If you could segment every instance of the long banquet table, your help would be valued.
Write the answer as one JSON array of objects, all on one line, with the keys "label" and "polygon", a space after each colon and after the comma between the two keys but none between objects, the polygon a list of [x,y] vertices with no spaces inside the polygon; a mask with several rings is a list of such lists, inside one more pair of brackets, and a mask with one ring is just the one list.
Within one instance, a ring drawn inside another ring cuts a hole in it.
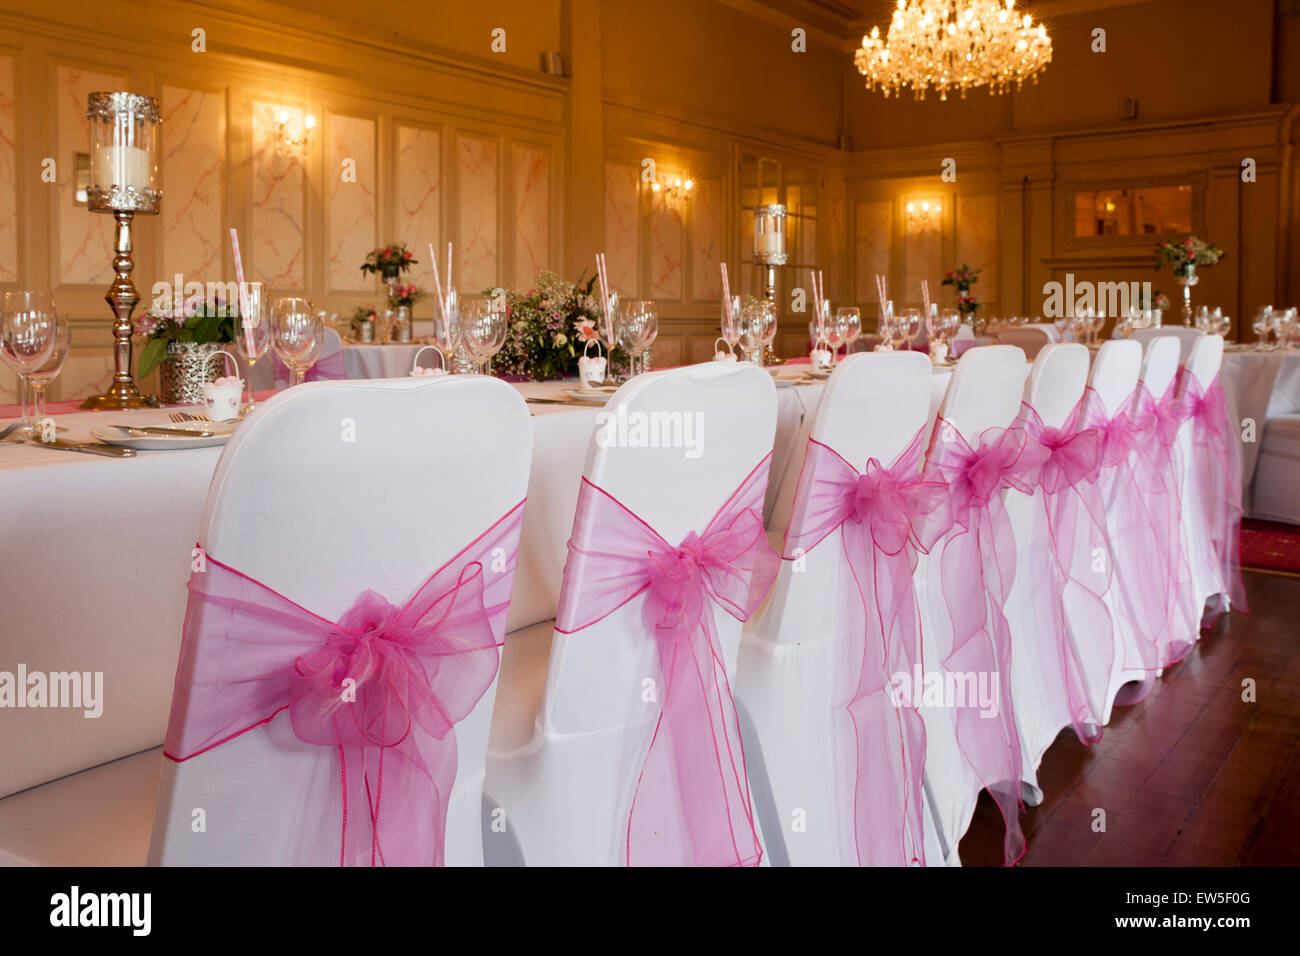
[{"label": "long banquet table", "polygon": [[[164,737],[187,595],[186,584],[205,498],[221,447],[142,453],[127,460],[41,449],[23,443],[0,445],[0,526],[5,544],[2,573],[7,598],[0,606],[0,670],[103,672],[103,715],[88,719],[77,709],[6,709],[0,741],[0,797],[121,757],[158,746]],[[580,478],[600,406],[532,404],[534,430],[531,476],[508,632],[554,618]],[[780,386],[772,472],[765,517],[787,509],[797,477],[800,450],[824,386],[814,383]],[[87,441],[90,429],[101,423],[167,424],[168,409],[127,412],[74,412],[57,416],[65,438]],[[526,398],[558,398],[571,381],[517,385]],[[941,367],[934,370],[932,412],[937,409],[951,372]],[[348,506],[341,501],[322,503],[324,510]],[[779,377],[803,374],[795,365]]]}]

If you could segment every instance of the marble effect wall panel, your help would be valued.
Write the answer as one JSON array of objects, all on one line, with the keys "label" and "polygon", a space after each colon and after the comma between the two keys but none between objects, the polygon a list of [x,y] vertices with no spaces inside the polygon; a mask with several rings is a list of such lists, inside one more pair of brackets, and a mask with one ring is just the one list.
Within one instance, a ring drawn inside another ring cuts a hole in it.
[{"label": "marble effect wall panel", "polygon": [[161,94],[162,126],[162,173],[164,200],[161,209],[163,275],[169,279],[179,273],[188,281],[223,281],[234,277],[224,275],[228,235],[224,228],[225,103],[224,95],[165,85]]},{"label": "marble effect wall panel", "polygon": [[326,218],[328,233],[328,284],[331,291],[367,291],[375,287],[374,278],[359,269],[366,257],[378,243],[376,235],[376,160],[375,155],[376,123],[371,119],[329,114],[326,123],[329,140],[327,173],[328,195]]},{"label": "marble effect wall panel", "polygon": [[460,134],[457,149],[459,184],[459,239],[455,247],[454,284],[459,290],[476,292],[503,282],[505,278],[499,275],[498,214],[498,175],[499,149],[497,140]]},{"label": "marble effect wall panel", "polygon": [[55,156],[57,177],[58,282],[63,285],[79,284],[108,286],[113,276],[112,266],[114,233],[113,217],[103,214],[91,213],[86,206],[75,203],[75,154],[87,152],[89,147],[89,124],[85,117],[88,97],[91,92],[126,89],[129,85],[124,75],[93,72],[70,66],[59,66],[56,71],[56,107],[57,151]]},{"label": "marble effect wall panel", "polygon": [[429,242],[438,250],[443,250],[441,217],[442,187],[441,133],[437,130],[399,125],[397,152],[397,184],[396,240],[406,242],[418,261],[408,274],[410,280],[425,290],[433,289],[433,275],[427,249]]},{"label": "marble effect wall panel", "polygon": [[[282,107],[276,104],[254,101],[252,123],[253,133],[251,239],[244,248],[245,266],[250,278],[255,277],[277,290],[298,290],[304,287],[304,169],[300,150],[291,148],[282,152],[276,147],[274,127]],[[304,110],[297,108],[286,108],[289,129],[299,136],[305,119]]]},{"label": "marble effect wall panel", "polygon": [[640,237],[638,201],[638,169],[633,166],[606,162],[605,167],[605,250],[609,282],[629,296],[638,296],[639,278]]},{"label": "marble effect wall panel", "polygon": [[550,179],[550,153],[546,150],[517,145],[513,147],[512,170],[514,217],[514,280],[517,285],[529,287],[537,273],[549,265],[550,215],[549,183]]}]

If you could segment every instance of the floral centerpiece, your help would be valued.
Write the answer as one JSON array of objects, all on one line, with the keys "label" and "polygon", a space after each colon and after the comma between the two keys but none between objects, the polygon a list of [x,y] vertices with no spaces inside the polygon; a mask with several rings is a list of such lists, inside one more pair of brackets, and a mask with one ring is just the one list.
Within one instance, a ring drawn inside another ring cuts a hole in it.
[{"label": "floral centerpiece", "polygon": [[396,280],[413,265],[418,263],[403,242],[373,249],[360,267],[363,274],[374,274],[387,281]]},{"label": "floral centerpiece", "polygon": [[386,296],[391,307],[404,306],[408,308],[423,295],[415,285],[403,285],[398,282],[402,275],[418,262],[402,242],[374,248],[360,267],[363,274],[374,274],[386,284]]},{"label": "floral centerpiece", "polygon": [[1169,265],[1177,277],[1186,277],[1195,274],[1195,269],[1200,266],[1212,266],[1218,263],[1224,254],[1223,250],[1215,244],[1204,242],[1193,235],[1184,240],[1156,244],[1157,259],[1156,271],[1165,265]]},{"label": "floral centerpiece", "polygon": [[395,283],[389,287],[390,304],[395,307],[411,307],[417,302],[428,294],[421,290],[414,284],[403,285]]},{"label": "floral centerpiece", "polygon": [[225,345],[234,343],[238,310],[234,304],[228,305],[216,296],[209,303],[201,293],[184,300],[165,292],[156,297],[147,311],[135,320],[135,333],[147,338],[139,358],[138,377],[143,378],[160,368],[160,396],[165,403],[202,401],[202,385],[221,375],[223,358],[217,354]]},{"label": "floral centerpiece", "polygon": [[979,307],[979,304],[971,292],[971,288],[978,280],[981,269],[972,269],[964,263],[957,269],[946,272],[941,284],[947,286],[955,286],[957,293],[957,310],[965,317],[972,317]]},{"label": "floral centerpiece", "polygon": [[[494,369],[500,374],[532,380],[577,376],[578,359],[590,342],[604,343],[601,333],[603,318],[598,300],[593,294],[595,276],[575,283],[561,279],[549,270],[538,274],[534,287],[526,291],[493,289],[486,290],[485,294],[492,297],[504,294],[509,331],[503,348],[493,360]],[[610,369],[626,368],[626,358],[621,349],[615,348]]]},{"label": "floral centerpiece", "polygon": [[1157,261],[1155,268],[1157,272],[1163,265],[1169,265],[1174,272],[1175,280],[1183,288],[1183,318],[1185,326],[1192,326],[1191,287],[1199,283],[1197,268],[1212,266],[1218,263],[1224,254],[1221,248],[1214,244],[1205,242],[1194,236],[1189,236],[1186,240],[1158,243],[1156,247]]},{"label": "floral centerpiece", "polygon": [[366,343],[373,341],[374,327],[377,320],[377,314],[374,306],[360,306],[354,312],[350,323],[352,336],[359,341]]}]

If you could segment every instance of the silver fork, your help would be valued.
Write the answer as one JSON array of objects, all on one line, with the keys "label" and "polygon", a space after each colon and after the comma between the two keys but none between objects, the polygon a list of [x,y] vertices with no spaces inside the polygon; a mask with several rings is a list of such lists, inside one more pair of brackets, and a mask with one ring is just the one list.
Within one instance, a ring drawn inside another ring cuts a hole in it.
[{"label": "silver fork", "polygon": [[211,420],[203,416],[198,416],[180,412],[174,412],[169,415],[170,420],[174,423],[196,422],[207,423],[213,423]]}]

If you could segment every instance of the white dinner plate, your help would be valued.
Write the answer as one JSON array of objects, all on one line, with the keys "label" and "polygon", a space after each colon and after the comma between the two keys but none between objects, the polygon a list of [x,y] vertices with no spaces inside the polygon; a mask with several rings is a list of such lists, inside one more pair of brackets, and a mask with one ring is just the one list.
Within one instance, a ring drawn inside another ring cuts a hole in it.
[{"label": "white dinner plate", "polygon": [[615,386],[602,386],[592,389],[568,388],[562,389],[565,395],[576,400],[594,404],[604,404],[611,398],[617,389]]},{"label": "white dinner plate", "polygon": [[91,429],[91,436],[107,444],[139,450],[172,450],[207,447],[225,444],[234,432],[239,422],[216,423],[200,422],[184,422],[157,426],[198,432],[209,431],[216,433],[205,437],[172,436],[151,434],[147,435],[133,434],[117,427],[109,426]]},{"label": "white dinner plate", "polygon": [[809,367],[807,371],[807,375],[813,378],[822,379],[828,379],[832,373],[833,370],[822,370]]}]

